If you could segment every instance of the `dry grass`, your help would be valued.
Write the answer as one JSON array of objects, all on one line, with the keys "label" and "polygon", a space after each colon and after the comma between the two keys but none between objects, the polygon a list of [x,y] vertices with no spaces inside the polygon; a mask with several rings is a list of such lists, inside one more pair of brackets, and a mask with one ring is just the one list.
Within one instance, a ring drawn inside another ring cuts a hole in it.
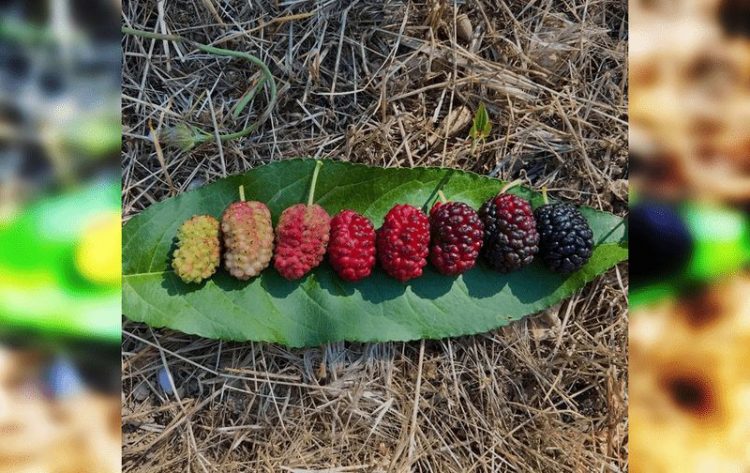
[{"label": "dry grass", "polygon": [[[150,123],[162,129],[183,119],[209,130],[235,131],[256,119],[268,101],[267,92],[258,94],[240,119],[232,119],[231,109],[259,78],[257,70],[241,62],[196,53],[187,46],[129,37],[124,40],[123,103],[125,138],[123,157],[123,204],[126,218],[170,195],[267,162],[294,156],[321,156],[385,166],[445,165],[506,178],[525,177],[532,186],[546,185],[555,194],[623,215],[626,210],[626,64],[627,3],[612,1],[511,1],[453,2],[297,1],[258,2],[199,0],[144,1],[124,1],[124,25],[184,35],[194,40],[252,52],[268,63],[279,84],[279,101],[270,118],[250,137],[220,145],[211,142],[188,153],[166,150],[162,161],[147,138]],[[626,434],[627,322],[626,289],[619,270],[612,270],[559,307],[483,336],[419,343],[335,344],[317,349],[289,350],[275,345],[220,343],[126,322],[123,348],[124,470],[129,471],[389,471],[621,471],[627,468]],[[472,113],[481,101],[487,105],[493,125],[492,135],[474,154],[466,138]],[[168,398],[156,387],[155,374],[167,362],[179,394]],[[467,35],[462,14],[466,14],[473,34]]]}]

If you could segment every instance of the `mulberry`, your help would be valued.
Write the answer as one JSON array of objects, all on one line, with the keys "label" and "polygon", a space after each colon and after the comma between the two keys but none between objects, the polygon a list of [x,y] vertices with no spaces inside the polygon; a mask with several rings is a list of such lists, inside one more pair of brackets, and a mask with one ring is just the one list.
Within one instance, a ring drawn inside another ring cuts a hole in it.
[{"label": "mulberry", "polygon": [[328,250],[329,260],[333,268],[342,279],[352,282],[365,278],[369,276],[375,263],[375,244],[376,234],[372,223],[365,217],[351,210],[344,210],[331,219],[331,229]]},{"label": "mulberry", "polygon": [[538,251],[539,236],[533,214],[529,202],[513,194],[507,194],[501,191],[501,193],[485,202],[480,209],[479,214],[484,224],[484,241],[481,253],[482,258],[491,268],[505,273],[517,270],[531,263]]},{"label": "mulberry", "polygon": [[587,221],[577,208],[567,203],[557,203],[544,205],[535,210],[535,216],[540,237],[540,256],[547,267],[553,271],[565,274],[571,273],[581,268],[591,258],[593,247],[593,233]]},{"label": "mulberry", "polygon": [[257,275],[268,266],[272,257],[274,236],[270,211],[265,204],[255,201],[245,201],[242,195],[242,201],[233,203],[226,209],[222,217],[221,226],[225,246],[224,265],[228,272],[237,279],[246,280]]},{"label": "mulberry", "polygon": [[381,228],[377,231],[377,254],[381,265],[388,274],[402,282],[421,276],[429,251],[430,233],[428,217],[420,210],[412,206],[404,204],[394,206],[388,213]]},{"label": "mulberry", "polygon": [[446,275],[458,275],[470,269],[474,266],[483,243],[484,226],[476,211],[466,204],[461,202],[449,202],[445,203],[437,202],[433,207],[430,213],[430,224],[432,240],[430,251],[430,260],[440,273]]},{"label": "mulberry", "polygon": [[213,275],[220,263],[219,223],[214,217],[207,215],[195,216],[183,223],[177,233],[178,247],[174,253],[172,266],[176,273],[185,283],[199,283]]},{"label": "mulberry", "polygon": [[298,279],[320,264],[324,257],[329,239],[330,225],[330,215],[320,206],[313,203],[314,192],[320,167],[323,163],[318,160],[314,171],[307,204],[297,204],[283,211],[276,229],[276,244],[274,266],[283,277],[289,280]]}]

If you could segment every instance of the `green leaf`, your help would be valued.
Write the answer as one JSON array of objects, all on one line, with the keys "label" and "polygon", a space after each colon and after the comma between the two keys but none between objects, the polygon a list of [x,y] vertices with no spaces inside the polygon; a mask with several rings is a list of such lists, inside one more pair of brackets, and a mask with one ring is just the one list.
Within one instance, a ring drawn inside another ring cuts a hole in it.
[{"label": "green leaf", "polygon": [[[505,275],[478,266],[460,277],[441,276],[428,265],[423,276],[403,285],[376,268],[372,276],[355,284],[342,281],[326,262],[299,281],[286,281],[271,267],[259,277],[243,283],[232,278],[223,270],[201,285],[185,285],[170,270],[170,257],[177,228],[192,215],[207,213],[218,217],[227,205],[236,200],[239,186],[243,184],[248,200],[267,202],[275,222],[284,208],[305,201],[315,161],[298,159],[272,163],[155,204],[128,222],[123,229],[123,311],[128,318],[158,327],[165,327],[217,339],[269,341],[295,347],[314,346],[333,341],[390,341],[453,336],[479,333],[494,329],[557,303],[606,270],[627,258],[625,222],[617,216],[587,208],[582,209],[594,231],[596,247],[589,264],[568,278],[551,272],[537,262],[521,271]],[[332,215],[347,207],[367,215],[378,228],[385,214],[397,202],[419,206],[432,205],[439,188],[451,199],[465,202],[476,208],[501,188],[501,181],[465,172],[438,168],[386,169],[328,160],[319,173],[315,200]],[[512,192],[531,199],[534,205],[541,205],[541,195],[517,186]]]},{"label": "green leaf", "polygon": [[470,132],[470,137],[475,140],[482,140],[487,138],[491,130],[491,125],[487,111],[484,103],[480,103],[473,119],[473,123]]}]

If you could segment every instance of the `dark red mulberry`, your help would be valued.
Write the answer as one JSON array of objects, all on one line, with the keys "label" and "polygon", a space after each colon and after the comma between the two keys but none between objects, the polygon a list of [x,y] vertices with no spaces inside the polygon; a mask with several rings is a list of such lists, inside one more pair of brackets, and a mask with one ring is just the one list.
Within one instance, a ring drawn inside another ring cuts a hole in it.
[{"label": "dark red mulberry", "polygon": [[470,269],[474,266],[483,243],[484,226],[476,211],[466,204],[461,202],[449,202],[445,203],[437,202],[433,207],[430,213],[430,222],[431,234],[430,261],[442,275],[458,275]]},{"label": "dark red mulberry", "polygon": [[538,251],[539,238],[534,217],[529,202],[513,194],[502,193],[485,202],[480,209],[479,214],[484,224],[484,242],[481,254],[484,261],[492,268],[502,272],[511,272],[526,266],[532,262]]}]

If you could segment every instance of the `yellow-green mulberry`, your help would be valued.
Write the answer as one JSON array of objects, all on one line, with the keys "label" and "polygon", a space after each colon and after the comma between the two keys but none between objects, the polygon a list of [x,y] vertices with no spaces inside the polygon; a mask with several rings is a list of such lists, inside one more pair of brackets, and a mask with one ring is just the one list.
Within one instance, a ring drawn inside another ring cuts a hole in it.
[{"label": "yellow-green mulberry", "polygon": [[210,215],[199,215],[193,217],[182,224],[177,234],[178,242],[178,247],[175,251],[172,266],[179,277],[186,283],[199,283],[213,275],[218,267],[220,262],[219,221]]}]

